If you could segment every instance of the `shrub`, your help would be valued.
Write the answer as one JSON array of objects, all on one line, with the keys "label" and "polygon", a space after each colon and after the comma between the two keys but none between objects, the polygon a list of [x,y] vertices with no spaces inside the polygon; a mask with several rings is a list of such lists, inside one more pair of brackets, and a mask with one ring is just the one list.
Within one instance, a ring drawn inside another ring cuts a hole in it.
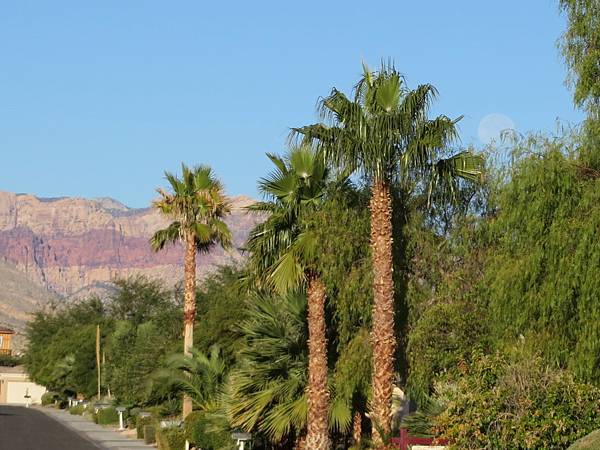
[{"label": "shrub", "polygon": [[416,323],[409,334],[408,341],[408,355],[410,362],[410,372],[408,383],[411,400],[416,400],[419,406],[424,406],[427,397],[431,392],[435,378],[441,373],[454,370],[460,361],[468,361],[475,348],[488,348],[489,334],[485,317],[486,311],[470,299],[459,299],[451,301],[441,301],[427,308]]},{"label": "shrub", "polygon": [[41,402],[42,406],[50,405],[54,404],[54,402],[60,398],[60,394],[59,393],[50,391],[45,393],[41,396]]},{"label": "shrub", "polygon": [[137,418],[135,417],[130,416],[123,420],[125,420],[125,424],[126,428],[131,429],[132,429],[136,428]]},{"label": "shrub", "polygon": [[97,423],[101,425],[106,425],[111,424],[118,423],[119,417],[118,413],[114,407],[104,408],[99,410],[97,414]]},{"label": "shrub", "polygon": [[576,382],[570,373],[544,366],[540,358],[521,354],[511,355],[496,354],[489,356],[480,356],[469,366],[464,366],[461,375],[449,378],[437,386],[437,399],[446,404],[446,410],[433,419],[436,434],[448,438],[454,448],[466,449],[495,448],[528,449],[541,448],[566,449],[569,445],[596,428],[600,417],[600,390],[590,385]]},{"label": "shrub", "polygon": [[143,434],[144,442],[147,444],[152,444],[156,442],[156,429],[154,425],[144,425],[143,430]]},{"label": "shrub", "polygon": [[159,450],[178,450],[184,448],[185,444],[185,435],[183,429],[178,427],[172,427],[170,428],[159,428],[156,433],[156,438]]},{"label": "shrub", "polygon": [[150,416],[143,417],[139,415],[138,414],[136,424],[137,438],[140,439],[144,439],[144,426],[149,425],[153,423],[153,418]]},{"label": "shrub", "polygon": [[79,405],[72,406],[69,410],[69,413],[73,415],[82,415],[85,409],[83,405],[79,404]]},{"label": "shrub", "polygon": [[197,447],[206,450],[213,450],[225,448],[231,446],[232,442],[226,421],[217,417],[213,417],[208,413],[201,411],[194,411],[186,417],[184,424],[184,434],[185,438]]},{"label": "shrub", "polygon": [[206,422],[204,418],[205,413],[200,411],[193,411],[184,419],[184,431],[186,439],[191,443],[202,449],[206,448],[207,450],[210,448],[207,444],[207,436],[205,430]]},{"label": "shrub", "polygon": [[12,355],[0,354],[0,366],[14,367],[20,364],[22,364],[22,358],[17,356]]},{"label": "shrub", "polygon": [[141,413],[141,408],[137,407],[133,407],[124,413],[124,421],[126,428],[132,429],[137,427],[137,417],[139,413],[140,411]]}]

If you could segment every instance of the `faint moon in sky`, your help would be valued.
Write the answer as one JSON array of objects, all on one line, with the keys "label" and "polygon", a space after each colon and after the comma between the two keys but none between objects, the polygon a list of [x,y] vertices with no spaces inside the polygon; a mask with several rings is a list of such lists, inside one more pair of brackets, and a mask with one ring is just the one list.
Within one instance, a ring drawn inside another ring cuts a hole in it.
[{"label": "faint moon in sky", "polygon": [[506,130],[515,130],[515,123],[507,116],[500,113],[492,113],[487,115],[480,121],[478,129],[478,136],[481,142],[485,144],[489,144],[492,141],[500,142],[501,133]]}]

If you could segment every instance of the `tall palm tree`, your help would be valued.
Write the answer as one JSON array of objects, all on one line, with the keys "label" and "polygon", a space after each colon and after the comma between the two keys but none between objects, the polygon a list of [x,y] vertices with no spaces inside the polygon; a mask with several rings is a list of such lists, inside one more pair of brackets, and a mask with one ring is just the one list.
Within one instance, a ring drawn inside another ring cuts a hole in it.
[{"label": "tall palm tree", "polygon": [[[356,171],[367,179],[371,186],[370,212],[371,216],[371,245],[374,281],[374,296],[371,337],[373,350],[372,401],[372,417],[378,429],[387,434],[390,430],[396,339],[394,331],[394,299],[392,241],[392,203],[391,186],[404,176],[426,176],[430,194],[438,184],[454,189],[457,177],[476,181],[481,175],[482,158],[469,152],[461,152],[445,159],[440,158],[449,143],[457,137],[456,123],[460,118],[454,120],[442,115],[432,119],[428,119],[428,110],[437,93],[431,84],[420,85],[414,90],[407,89],[403,78],[392,65],[382,65],[380,72],[373,72],[363,65],[364,73],[355,90],[354,100],[334,88],[329,96],[321,100],[320,107],[324,122],[297,128],[292,131],[306,142],[315,143],[332,163],[351,171]],[[381,436],[376,428],[374,435],[376,444],[382,446]]]},{"label": "tall palm tree", "polygon": [[302,146],[291,150],[285,159],[274,155],[267,155],[276,167],[270,175],[259,182],[259,189],[268,201],[255,204],[252,209],[270,214],[268,219],[252,231],[247,244],[250,255],[250,267],[265,286],[274,288],[279,294],[296,290],[301,286],[306,288],[309,337],[308,342],[309,362],[307,396],[308,411],[306,447],[316,450],[328,449],[330,445],[328,430],[329,405],[327,347],[325,316],[325,287],[313,262],[317,243],[314,234],[302,225],[302,217],[319,207],[324,197],[330,174],[321,156],[311,146]]},{"label": "tall palm tree", "polygon": [[[171,192],[157,188],[160,198],[153,202],[153,206],[163,215],[172,221],[167,228],[157,231],[150,240],[152,248],[156,251],[163,249],[168,243],[182,242],[185,248],[184,267],[184,354],[190,356],[193,343],[193,330],[196,311],[195,295],[196,291],[196,258],[198,252],[208,252],[216,243],[225,249],[231,245],[231,233],[223,219],[230,211],[230,206],[225,196],[223,187],[219,180],[215,177],[211,168],[207,166],[199,166],[191,169],[182,163],[182,178],[165,171],[165,176],[171,187]],[[192,400],[188,395],[184,395],[183,414],[184,419],[193,409]]]}]

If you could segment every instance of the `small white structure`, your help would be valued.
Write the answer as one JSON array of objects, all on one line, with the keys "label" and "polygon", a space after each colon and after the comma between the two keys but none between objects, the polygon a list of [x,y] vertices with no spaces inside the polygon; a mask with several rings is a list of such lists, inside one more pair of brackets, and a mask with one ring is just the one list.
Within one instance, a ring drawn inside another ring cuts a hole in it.
[{"label": "small white structure", "polygon": [[37,404],[41,403],[41,397],[46,391],[45,387],[36,384],[30,381],[24,367],[20,366],[14,367],[0,367],[0,404],[13,404],[18,405]]}]

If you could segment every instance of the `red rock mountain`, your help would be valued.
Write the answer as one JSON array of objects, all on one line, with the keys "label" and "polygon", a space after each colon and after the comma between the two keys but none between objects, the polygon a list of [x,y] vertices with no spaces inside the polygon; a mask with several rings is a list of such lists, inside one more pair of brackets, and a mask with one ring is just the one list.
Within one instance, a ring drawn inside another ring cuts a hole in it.
[{"label": "red rock mountain", "polygon": [[[107,286],[115,278],[139,274],[144,274],[152,277],[159,276],[169,283],[175,283],[182,278],[182,249],[176,245],[158,253],[153,252],[148,243],[150,236],[157,230],[165,226],[167,222],[153,209],[131,209],[112,199],[50,198],[40,198],[30,195],[0,192],[0,258],[14,266],[30,280],[62,296],[69,297],[78,297]],[[254,201],[246,197],[232,197],[232,213],[227,220],[233,235],[234,247],[226,252],[216,248],[208,254],[199,256],[198,274],[200,278],[217,265],[238,261],[243,257],[239,248],[258,219],[243,209]]]}]

